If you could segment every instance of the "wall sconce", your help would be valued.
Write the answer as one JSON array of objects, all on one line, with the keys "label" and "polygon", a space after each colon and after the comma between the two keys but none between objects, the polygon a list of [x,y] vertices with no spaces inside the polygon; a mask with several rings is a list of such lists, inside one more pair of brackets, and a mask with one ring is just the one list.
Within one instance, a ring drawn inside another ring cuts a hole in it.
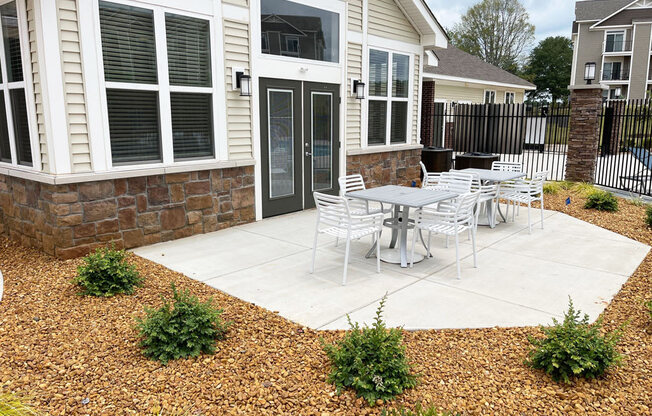
[{"label": "wall sconce", "polygon": [[252,95],[252,90],[251,85],[252,83],[251,76],[244,73],[245,72],[244,68],[232,68],[232,90],[240,90],[240,96],[245,96],[247,97]]},{"label": "wall sconce", "polygon": [[584,80],[586,81],[587,85],[590,85],[595,78],[596,64],[595,62],[587,62],[585,65]]},{"label": "wall sconce", "polygon": [[365,99],[365,83],[359,80],[351,79],[351,92],[354,97],[359,100]]}]

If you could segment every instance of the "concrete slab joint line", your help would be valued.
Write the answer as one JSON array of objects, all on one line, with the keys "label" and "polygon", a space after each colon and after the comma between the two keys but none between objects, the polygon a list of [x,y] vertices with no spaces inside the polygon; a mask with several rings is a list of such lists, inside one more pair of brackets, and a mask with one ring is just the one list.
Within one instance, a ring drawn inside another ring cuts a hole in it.
[{"label": "concrete slab joint line", "polygon": [[[526,215],[518,216],[515,223],[502,223],[492,230],[484,226],[478,229],[479,268],[473,269],[470,242],[461,242],[462,280],[456,280],[454,250],[445,248],[444,238],[432,237],[432,257],[409,270],[383,263],[381,275],[375,272],[375,259],[365,259],[370,241],[352,243],[348,285],[340,286],[341,269],[343,265],[343,248],[324,238],[319,242],[315,274],[308,274],[316,211],[310,210],[243,225],[226,230],[138,248],[134,252],[234,296],[274,311],[288,319],[316,329],[347,329],[346,314],[356,321],[370,323],[380,299],[387,293],[388,299],[385,316],[389,326],[403,326],[407,329],[518,326],[549,324],[552,317],[560,318],[570,295],[578,307],[595,319],[648,253],[649,247],[612,232],[557,212],[545,212],[545,230],[536,228],[532,235],[527,234]],[[382,244],[388,245],[389,233],[384,233]]]}]

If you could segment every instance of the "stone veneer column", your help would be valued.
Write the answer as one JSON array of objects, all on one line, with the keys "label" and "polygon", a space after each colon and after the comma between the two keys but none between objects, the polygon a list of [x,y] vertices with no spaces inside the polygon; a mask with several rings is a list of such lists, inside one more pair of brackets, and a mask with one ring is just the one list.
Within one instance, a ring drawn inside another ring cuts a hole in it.
[{"label": "stone veneer column", "polygon": [[600,129],[600,116],[602,105],[602,94],[603,88],[599,85],[571,86],[571,100],[570,129],[568,142],[565,180],[594,183]]},{"label": "stone veneer column", "polygon": [[422,81],[422,87],[421,130],[421,144],[428,146],[432,145],[432,140],[434,133],[434,121],[433,117],[434,113],[435,83],[434,81]]}]

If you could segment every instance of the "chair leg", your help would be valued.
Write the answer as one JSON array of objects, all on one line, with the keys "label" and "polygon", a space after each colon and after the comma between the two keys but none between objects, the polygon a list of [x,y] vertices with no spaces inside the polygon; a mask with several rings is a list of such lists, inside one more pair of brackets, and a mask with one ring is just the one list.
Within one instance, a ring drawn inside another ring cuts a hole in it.
[{"label": "chair leg", "polygon": [[542,192],[540,201],[541,203],[541,209],[540,207],[541,215],[541,229],[544,229],[544,199],[543,194]]},{"label": "chair leg", "polygon": [[459,257],[459,235],[457,232],[455,235],[455,244],[456,258],[457,274],[457,278],[461,280],[461,271]]},{"label": "chair leg", "polygon": [[314,273],[315,261],[317,245],[318,237],[319,233],[317,229],[315,232],[313,246],[312,261],[310,269],[310,274]]},{"label": "chair leg", "polygon": [[527,208],[528,216],[528,226],[529,232],[531,235],[532,230],[531,223],[531,213],[530,215],[531,202],[532,201],[528,200],[528,210]]},{"label": "chair leg", "polygon": [[474,227],[472,227],[472,246],[473,250],[474,266],[476,269],[478,266],[477,256],[476,245],[476,228]]},{"label": "chair leg", "polygon": [[413,235],[411,251],[410,258],[410,268],[412,268],[414,263],[414,259],[415,247],[417,240],[417,236],[420,231],[420,229],[415,228],[413,231]]},{"label": "chair leg", "polygon": [[335,247],[338,247],[339,241],[339,237],[336,237],[335,242]]},{"label": "chair leg", "polygon": [[517,204],[516,201],[513,201],[512,214],[512,222],[515,222],[515,216]]},{"label": "chair leg", "polygon": [[505,222],[508,222],[509,216],[509,208],[510,202],[508,199],[506,202],[505,220]]},{"label": "chair leg", "polygon": [[380,241],[381,233],[380,230],[377,234],[376,243],[376,247],[377,267],[377,272],[380,273],[381,271],[380,260],[381,262],[380,249]]},{"label": "chair leg", "polygon": [[432,257],[431,252],[431,231],[429,231],[428,234],[427,252],[427,258],[428,258]]},{"label": "chair leg", "polygon": [[345,254],[344,267],[342,285],[346,285],[347,277],[347,273],[349,257],[350,243],[350,238],[348,235],[347,238],[345,250]]},{"label": "chair leg", "polygon": [[449,248],[449,237],[450,236],[446,235],[445,248]]}]

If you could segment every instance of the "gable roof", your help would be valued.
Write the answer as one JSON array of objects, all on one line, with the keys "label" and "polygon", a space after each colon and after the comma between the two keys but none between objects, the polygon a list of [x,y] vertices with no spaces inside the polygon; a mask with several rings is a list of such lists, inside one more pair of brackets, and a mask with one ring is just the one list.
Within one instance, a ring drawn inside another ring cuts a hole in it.
[{"label": "gable roof", "polygon": [[475,56],[465,52],[451,45],[447,48],[435,48],[431,49],[438,59],[438,66],[424,66],[424,76],[432,75],[437,79],[437,75],[442,76],[468,79],[471,82],[481,83],[485,82],[501,84],[507,84],[521,87],[525,89],[535,89],[535,85],[494,65],[485,62],[481,59]]},{"label": "gable roof", "polygon": [[575,21],[594,21],[603,19],[632,3],[632,0],[583,0],[581,1],[577,1],[575,5]]}]

